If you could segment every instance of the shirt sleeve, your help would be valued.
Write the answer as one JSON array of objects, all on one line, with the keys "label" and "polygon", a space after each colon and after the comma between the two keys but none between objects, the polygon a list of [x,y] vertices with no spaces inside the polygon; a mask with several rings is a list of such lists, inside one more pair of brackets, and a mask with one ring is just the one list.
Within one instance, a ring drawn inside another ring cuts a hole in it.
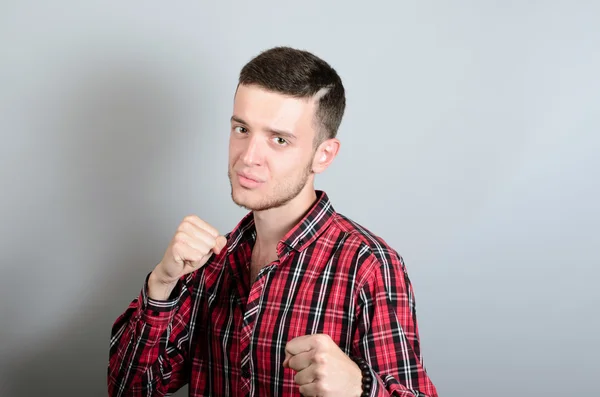
[{"label": "shirt sleeve", "polygon": [[413,290],[402,259],[399,255],[386,255],[382,259],[371,255],[369,270],[362,285],[358,288],[357,305],[357,324],[353,347],[354,353],[366,360],[373,378],[373,386],[371,390],[371,397],[395,396],[402,397],[438,397],[437,392],[423,365],[421,354]]},{"label": "shirt sleeve", "polygon": [[110,397],[123,396],[160,396],[177,391],[186,383],[187,359],[189,354],[187,341],[189,340],[188,326],[190,318],[192,298],[184,278],[180,280],[168,299],[164,301],[154,300],[149,297],[147,291],[148,274],[139,296],[131,302],[126,310],[116,320],[112,327],[108,371],[108,393]]}]

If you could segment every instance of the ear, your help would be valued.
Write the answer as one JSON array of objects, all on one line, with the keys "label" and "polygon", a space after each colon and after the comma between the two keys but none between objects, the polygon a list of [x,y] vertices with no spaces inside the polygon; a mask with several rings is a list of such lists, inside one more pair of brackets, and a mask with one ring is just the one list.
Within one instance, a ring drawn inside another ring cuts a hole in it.
[{"label": "ear", "polygon": [[333,139],[328,139],[321,143],[315,152],[314,159],[313,157],[312,171],[315,173],[320,173],[327,169],[337,155],[339,151],[341,143],[337,138],[331,138]]}]

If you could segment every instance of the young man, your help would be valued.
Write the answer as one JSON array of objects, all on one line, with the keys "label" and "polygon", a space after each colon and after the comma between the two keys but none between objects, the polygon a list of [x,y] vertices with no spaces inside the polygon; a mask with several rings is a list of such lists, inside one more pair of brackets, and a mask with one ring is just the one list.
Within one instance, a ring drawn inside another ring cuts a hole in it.
[{"label": "young man", "polygon": [[314,178],[332,163],[341,145],[335,136],[345,110],[345,93],[340,77],[327,63],[310,53],[280,46],[259,54],[242,69],[234,101],[229,149],[229,172],[232,200],[250,211],[230,233],[223,235],[194,214],[183,219],[161,261],[148,276],[140,294],[113,325],[108,374],[109,396],[164,396],[189,383],[189,396],[438,396],[422,364],[413,292],[402,258],[379,237],[335,211],[325,192],[314,189]]}]

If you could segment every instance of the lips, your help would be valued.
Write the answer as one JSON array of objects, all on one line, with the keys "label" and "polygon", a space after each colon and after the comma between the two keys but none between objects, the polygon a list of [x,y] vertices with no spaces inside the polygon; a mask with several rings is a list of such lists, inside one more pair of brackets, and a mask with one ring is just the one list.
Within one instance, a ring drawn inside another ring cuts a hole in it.
[{"label": "lips", "polygon": [[238,181],[241,186],[245,188],[255,188],[259,186],[264,182],[260,180],[260,179],[250,174],[239,172],[241,173],[237,173]]},{"label": "lips", "polygon": [[253,182],[262,183],[262,182],[259,178],[247,173],[238,172],[237,175],[245,179]]}]

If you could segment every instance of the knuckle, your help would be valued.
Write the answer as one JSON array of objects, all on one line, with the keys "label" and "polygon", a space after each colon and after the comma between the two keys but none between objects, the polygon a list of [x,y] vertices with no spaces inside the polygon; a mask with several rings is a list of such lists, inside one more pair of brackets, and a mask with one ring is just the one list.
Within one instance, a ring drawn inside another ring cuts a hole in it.
[{"label": "knuckle", "polygon": [[174,257],[178,257],[183,259],[185,256],[183,250],[184,252],[183,245],[185,244],[181,243],[175,243],[172,250],[172,256]]},{"label": "knuckle", "polygon": [[175,243],[183,243],[186,241],[186,237],[184,232],[180,231],[178,231],[175,235],[174,237]]},{"label": "knuckle", "polygon": [[319,351],[329,351],[332,346],[332,344],[335,344],[329,335],[323,334],[321,334],[316,336],[316,344],[318,352]]},{"label": "knuckle", "polygon": [[183,222],[193,222],[198,217],[194,216],[196,215],[190,214],[183,218]]},{"label": "knuckle", "polygon": [[327,361],[327,359],[326,354],[325,354],[321,352],[316,352],[313,357],[313,362],[314,362],[320,366],[316,369],[320,369],[322,365],[325,365]]},{"label": "knuckle", "polygon": [[316,382],[315,388],[318,395],[323,395],[327,393],[328,389],[327,385],[324,381],[320,380]]},{"label": "knuckle", "polygon": [[316,366],[314,372],[315,378],[321,380],[325,378],[326,374],[326,370],[324,365],[320,364]]},{"label": "knuckle", "polygon": [[187,221],[183,221],[179,226],[177,230],[180,231],[186,231],[190,229],[191,223]]},{"label": "knuckle", "polygon": [[328,344],[333,341],[332,340],[331,337],[327,334],[320,334],[319,337],[323,344]]},{"label": "knuckle", "polygon": [[317,348],[321,349],[325,347],[327,343],[327,341],[325,336],[320,334],[321,335],[315,335],[314,340],[317,347]]}]

